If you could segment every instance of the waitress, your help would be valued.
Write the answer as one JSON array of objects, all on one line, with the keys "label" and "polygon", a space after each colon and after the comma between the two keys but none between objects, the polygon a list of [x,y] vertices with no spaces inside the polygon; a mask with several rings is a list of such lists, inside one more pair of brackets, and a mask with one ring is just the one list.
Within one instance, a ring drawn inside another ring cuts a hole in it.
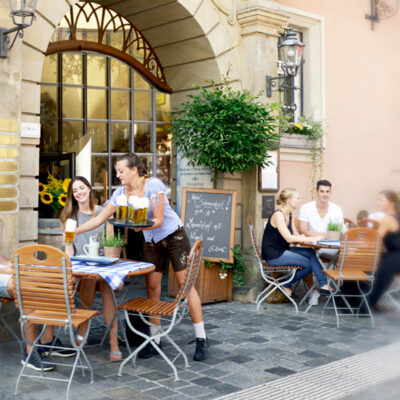
[{"label": "waitress", "polygon": [[[148,228],[142,228],[145,240],[144,249],[144,260],[155,265],[157,270],[146,276],[146,282],[148,298],[159,300],[161,292],[161,279],[167,268],[169,259],[173,267],[176,278],[180,286],[184,283],[188,257],[190,250],[190,242],[183,227],[183,223],[170,205],[165,193],[166,189],[162,181],[157,178],[146,178],[144,165],[137,155],[133,153],[127,153],[117,158],[116,167],[116,175],[122,185],[115,190],[110,200],[99,215],[77,228],[76,234],[86,232],[101,225],[114,214],[117,208],[117,198],[124,194],[127,198],[131,196],[146,197],[150,200],[151,207],[149,208],[148,219],[152,220],[155,224]],[[202,316],[201,301],[195,287],[190,292],[188,300],[189,311],[194,327],[196,339],[196,348],[193,359],[197,361],[202,361],[206,359],[209,345],[209,341],[206,335]],[[148,358],[159,353],[150,343],[139,352],[138,356],[142,358]],[[156,334],[160,328],[151,326],[150,331],[152,335]],[[159,320],[150,318],[151,323],[157,325],[161,324]],[[160,344],[159,340],[155,343]]]}]

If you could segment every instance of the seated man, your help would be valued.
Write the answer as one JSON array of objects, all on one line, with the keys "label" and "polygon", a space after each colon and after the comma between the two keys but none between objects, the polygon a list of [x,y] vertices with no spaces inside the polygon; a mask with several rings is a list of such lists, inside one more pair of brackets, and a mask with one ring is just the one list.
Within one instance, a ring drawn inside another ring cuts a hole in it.
[{"label": "seated man", "polygon": [[[0,297],[9,298],[13,298],[14,296],[12,282],[12,270],[10,261],[0,255]],[[39,355],[43,364],[43,369],[46,371],[54,369],[54,365],[48,360],[46,356],[48,353],[48,348],[39,348]],[[48,326],[42,336],[41,343],[50,344],[54,338],[54,328],[49,326]],[[27,342],[31,343],[34,342],[36,335],[35,325],[27,325],[25,329],[25,335]],[[36,370],[41,370],[41,365],[40,361],[37,357],[36,352],[34,352],[31,357],[27,366],[29,368]],[[72,356],[76,353],[71,350],[62,350],[54,350],[51,354],[55,356],[68,357]],[[31,349],[31,345],[27,343],[26,348],[26,352],[21,361],[22,365],[26,363],[27,355]],[[54,345],[65,347],[58,338]]]},{"label": "seated man", "polygon": [[[327,236],[327,226],[329,222],[340,223],[344,223],[343,212],[339,206],[330,202],[331,190],[332,184],[327,180],[318,180],[316,188],[316,200],[305,204],[301,206],[298,219],[299,219],[299,229],[300,233],[309,236]],[[338,250],[334,249],[322,249],[317,252],[319,257],[332,261],[336,261],[338,256]],[[316,305],[318,304],[318,291],[312,291],[314,292],[310,295],[309,304]]]}]

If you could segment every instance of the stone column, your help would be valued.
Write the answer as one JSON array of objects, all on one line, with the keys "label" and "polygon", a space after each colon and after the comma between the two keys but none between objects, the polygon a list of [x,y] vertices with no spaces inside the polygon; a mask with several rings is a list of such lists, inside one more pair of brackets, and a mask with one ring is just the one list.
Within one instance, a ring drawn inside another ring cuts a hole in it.
[{"label": "stone column", "polygon": [[[256,0],[245,2],[242,9],[238,11],[237,18],[241,26],[241,53],[242,87],[255,94],[261,93],[260,102],[272,102],[277,101],[278,97],[266,98],[266,75],[277,76],[277,38],[287,25],[288,17],[280,13],[277,1]],[[245,252],[245,260],[248,271],[245,276],[245,286],[239,291],[235,292],[234,298],[246,302],[253,302],[264,284],[261,280],[258,270],[258,266],[252,253],[248,251],[251,247],[251,241],[248,226],[248,218],[253,218],[257,241],[260,247],[264,225],[261,216],[261,205],[262,195],[258,190],[258,167],[254,167],[251,172],[243,174],[242,183],[242,225],[243,229],[242,240],[242,247]]]}]

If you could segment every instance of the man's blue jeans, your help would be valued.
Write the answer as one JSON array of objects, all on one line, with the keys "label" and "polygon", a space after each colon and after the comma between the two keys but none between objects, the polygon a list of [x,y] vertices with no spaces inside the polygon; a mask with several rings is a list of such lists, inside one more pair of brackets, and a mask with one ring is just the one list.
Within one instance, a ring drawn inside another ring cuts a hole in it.
[{"label": "man's blue jeans", "polygon": [[266,261],[270,266],[289,265],[293,265],[302,267],[302,269],[297,271],[292,281],[284,286],[289,288],[292,284],[303,278],[309,274],[309,273],[313,272],[320,286],[320,287],[326,285],[327,281],[325,275],[323,274],[321,265],[317,258],[315,250],[308,248],[293,247],[283,253],[280,257]]}]

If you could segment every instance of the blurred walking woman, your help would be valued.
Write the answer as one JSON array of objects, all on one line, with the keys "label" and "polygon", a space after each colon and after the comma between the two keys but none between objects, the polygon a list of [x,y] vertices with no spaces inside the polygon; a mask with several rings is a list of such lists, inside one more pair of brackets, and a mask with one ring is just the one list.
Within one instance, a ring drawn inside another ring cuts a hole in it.
[{"label": "blurred walking woman", "polygon": [[310,248],[294,247],[290,247],[290,243],[297,242],[315,242],[324,238],[314,236],[310,237],[299,235],[296,229],[292,215],[292,211],[296,209],[300,204],[300,194],[294,189],[285,189],[281,191],[276,202],[280,209],[274,212],[269,219],[264,231],[262,243],[262,257],[269,265],[273,266],[296,265],[303,268],[297,271],[292,281],[282,287],[289,296],[293,296],[291,285],[306,276],[312,271],[315,275],[320,286],[320,292],[325,294],[330,290],[325,276],[322,271],[322,267],[317,258],[315,250]]},{"label": "blurred walking woman", "polygon": [[385,214],[379,225],[378,230],[379,235],[383,238],[383,243],[386,251],[382,254],[379,266],[376,272],[374,286],[368,300],[370,307],[380,311],[384,311],[384,307],[377,304],[378,301],[384,293],[389,287],[393,281],[396,275],[400,274],[400,220],[399,199],[396,192],[389,190],[384,190],[378,196],[378,206],[379,210],[384,212]]},{"label": "blurred walking woman", "polygon": [[[66,220],[70,218],[76,220],[78,227],[91,220],[103,210],[103,207],[95,205],[95,200],[91,186],[87,179],[81,176],[77,176],[70,182],[67,193],[67,201],[60,218],[63,227],[65,228]],[[80,299],[86,307],[91,308],[94,302],[97,287],[102,294],[104,320],[108,326],[114,316],[115,310],[114,304],[110,290],[106,287],[106,283],[102,278],[94,279],[84,279],[82,278],[80,282]],[[83,248],[85,244],[88,244],[91,237],[96,235],[101,244],[100,251],[101,254],[103,249],[101,241],[104,225],[100,224],[96,229],[87,232],[77,237],[72,245],[66,244],[65,251],[68,256],[81,255],[85,255]],[[119,349],[117,332],[118,330],[118,319],[115,317],[110,332],[110,350],[109,357],[110,361],[118,361],[122,359],[122,354]],[[87,323],[81,325],[78,330],[77,338],[77,342],[81,342],[87,329]]]},{"label": "blurred walking woman", "polygon": [[[182,222],[170,205],[165,193],[166,189],[162,181],[157,178],[146,178],[143,163],[136,154],[128,153],[117,158],[116,166],[116,174],[122,185],[115,190],[110,200],[99,215],[85,224],[77,228],[77,234],[93,229],[102,224],[113,215],[117,208],[117,198],[121,195],[129,196],[148,197],[150,204],[148,218],[155,223],[151,228],[143,228],[145,241],[144,250],[144,260],[156,264],[156,271],[146,276],[146,281],[148,298],[159,299],[161,292],[161,281],[168,265],[167,259],[171,261],[177,280],[180,285],[184,283],[188,257],[190,250],[190,243],[183,226]],[[189,310],[194,327],[196,338],[196,348],[193,360],[201,361],[206,358],[209,345],[205,332],[202,316],[201,302],[197,292],[194,287],[190,293],[188,300]],[[138,353],[138,357],[148,358],[159,353],[150,343]],[[157,333],[158,327],[150,326],[151,334]],[[159,320],[153,319],[154,324],[159,324]]]}]

